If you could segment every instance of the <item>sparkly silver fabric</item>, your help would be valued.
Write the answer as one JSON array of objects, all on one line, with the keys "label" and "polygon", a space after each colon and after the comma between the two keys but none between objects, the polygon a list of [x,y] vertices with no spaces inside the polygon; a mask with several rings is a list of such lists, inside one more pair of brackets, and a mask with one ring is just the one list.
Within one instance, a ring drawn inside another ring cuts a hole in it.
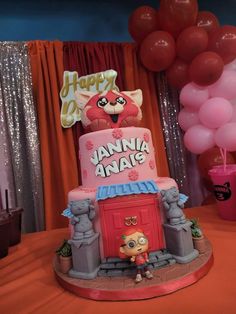
[{"label": "sparkly silver fabric", "polygon": [[23,220],[23,231],[28,232],[38,231],[44,229],[43,196],[42,187],[39,142],[36,111],[35,109],[32,91],[32,80],[27,45],[22,42],[0,42],[0,133],[2,146],[1,149],[4,150],[5,162],[4,164],[8,173],[8,178],[11,178],[9,185],[10,192],[17,203],[12,205],[20,206],[24,209]]},{"label": "sparkly silver fabric", "polygon": [[157,76],[157,89],[159,100],[159,106],[160,114],[162,121],[163,131],[165,142],[170,173],[170,176],[175,179],[178,185],[181,192],[182,193],[189,195],[189,186],[188,182],[185,149],[183,143],[181,131],[178,124],[177,118],[179,110],[179,106],[178,95],[177,91],[169,87],[166,80],[164,73],[158,73]]}]

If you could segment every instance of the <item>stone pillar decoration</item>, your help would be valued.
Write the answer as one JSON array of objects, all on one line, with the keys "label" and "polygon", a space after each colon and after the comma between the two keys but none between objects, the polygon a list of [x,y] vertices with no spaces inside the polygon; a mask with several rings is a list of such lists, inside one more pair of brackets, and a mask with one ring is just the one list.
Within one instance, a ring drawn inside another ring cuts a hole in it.
[{"label": "stone pillar decoration", "polygon": [[183,202],[180,200],[180,196],[178,191],[176,187],[169,188],[171,189],[161,191],[162,201],[163,206],[165,210],[165,215],[168,223],[163,224],[166,243],[166,247],[178,263],[186,263],[190,262],[194,259],[199,255],[198,251],[194,249],[192,237],[191,228],[192,223],[186,219],[182,209],[184,206]]},{"label": "stone pillar decoration", "polygon": [[184,224],[172,225],[168,224],[164,224],[164,230],[166,243],[166,247],[168,250],[176,260],[179,263],[188,263],[195,259],[199,254],[199,253],[193,246],[192,236],[191,229],[190,227],[192,223],[190,221],[186,221]]},{"label": "stone pillar decoration", "polygon": [[69,203],[69,207],[73,216],[71,219],[71,223],[74,227],[74,232],[72,238],[69,242],[71,244],[72,252],[72,262],[73,266],[69,273],[70,277],[85,279],[94,279],[97,275],[99,269],[100,263],[99,238],[99,233],[95,233],[93,227],[92,221],[95,216],[95,210],[90,199],[83,199],[85,200],[72,201]]}]

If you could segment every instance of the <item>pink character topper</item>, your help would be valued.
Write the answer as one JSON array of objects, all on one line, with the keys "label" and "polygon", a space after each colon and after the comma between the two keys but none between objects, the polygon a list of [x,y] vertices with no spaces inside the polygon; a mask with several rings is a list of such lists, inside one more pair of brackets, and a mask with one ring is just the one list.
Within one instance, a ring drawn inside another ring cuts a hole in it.
[{"label": "pink character topper", "polygon": [[115,90],[109,91],[105,91],[101,93],[96,93],[88,91],[75,91],[75,97],[76,101],[80,109],[82,110],[81,119],[82,124],[85,130],[89,132],[112,128],[126,127],[133,126],[137,126],[141,120],[142,116],[142,113],[140,108],[142,104],[142,91],[138,89],[134,91],[124,91],[120,92]]}]

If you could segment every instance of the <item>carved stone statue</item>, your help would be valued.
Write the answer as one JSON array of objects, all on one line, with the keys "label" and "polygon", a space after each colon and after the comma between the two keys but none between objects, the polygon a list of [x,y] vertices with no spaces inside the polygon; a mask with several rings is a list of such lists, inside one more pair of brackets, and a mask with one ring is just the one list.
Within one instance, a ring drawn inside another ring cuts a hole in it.
[{"label": "carved stone statue", "polygon": [[95,209],[90,199],[83,199],[85,200],[70,201],[69,206],[70,210],[73,215],[71,219],[71,224],[74,225],[74,231],[73,240],[82,240],[85,238],[89,238],[93,236],[94,234],[93,226],[92,221],[94,219],[95,215]]},{"label": "carved stone statue", "polygon": [[186,219],[182,209],[184,206],[183,202],[180,202],[179,193],[179,192],[176,187],[170,187],[172,188],[166,190],[162,190],[161,193],[163,205],[166,211],[166,217],[168,221],[171,225],[175,225],[185,223]]}]

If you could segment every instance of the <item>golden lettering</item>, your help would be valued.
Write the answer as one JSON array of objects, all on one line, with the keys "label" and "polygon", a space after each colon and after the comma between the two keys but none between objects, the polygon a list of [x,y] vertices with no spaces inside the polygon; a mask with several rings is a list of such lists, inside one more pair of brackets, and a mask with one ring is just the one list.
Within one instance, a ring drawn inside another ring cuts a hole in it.
[{"label": "golden lettering", "polygon": [[77,90],[77,86],[79,83],[78,78],[78,74],[76,71],[73,75],[72,83],[73,89],[73,93]]},{"label": "golden lettering", "polygon": [[84,77],[82,78],[80,78],[79,81],[79,85],[81,89],[86,89],[86,78]]},{"label": "golden lettering", "polygon": [[63,86],[61,90],[61,97],[63,97],[63,98],[67,96],[69,92],[70,83],[69,82],[69,75],[64,75],[64,82]]},{"label": "golden lettering", "polygon": [[114,73],[112,76],[111,73],[106,74],[105,72],[105,79],[107,80],[107,84],[105,85],[104,90],[112,90],[114,86]]},{"label": "golden lettering", "polygon": [[64,128],[68,128],[72,126],[75,122],[73,116],[61,116],[61,124]]},{"label": "golden lettering", "polygon": [[62,106],[61,110],[62,114],[73,114],[78,108],[75,100],[70,100],[69,102],[65,101]]},{"label": "golden lettering", "polygon": [[72,82],[70,82],[70,79],[69,72],[66,72],[64,75],[64,82],[63,86],[61,90],[61,97],[64,98],[68,95],[71,86],[73,87],[73,91],[74,93],[77,89],[77,85],[79,84],[78,78],[78,74],[76,72],[74,73],[72,78]]},{"label": "golden lettering", "polygon": [[81,115],[80,109],[78,107],[75,100],[70,100],[69,102],[65,102],[62,104],[61,113],[61,123],[63,127],[71,127],[76,121],[80,121]]},{"label": "golden lettering", "polygon": [[103,83],[105,79],[103,73],[98,73],[96,76],[96,89],[98,92],[102,92],[103,91],[99,90],[99,87],[100,83]]},{"label": "golden lettering", "polygon": [[88,76],[87,81],[87,86],[86,88],[89,92],[90,90],[90,86],[93,86],[95,83],[95,75],[90,75],[92,76]]}]

